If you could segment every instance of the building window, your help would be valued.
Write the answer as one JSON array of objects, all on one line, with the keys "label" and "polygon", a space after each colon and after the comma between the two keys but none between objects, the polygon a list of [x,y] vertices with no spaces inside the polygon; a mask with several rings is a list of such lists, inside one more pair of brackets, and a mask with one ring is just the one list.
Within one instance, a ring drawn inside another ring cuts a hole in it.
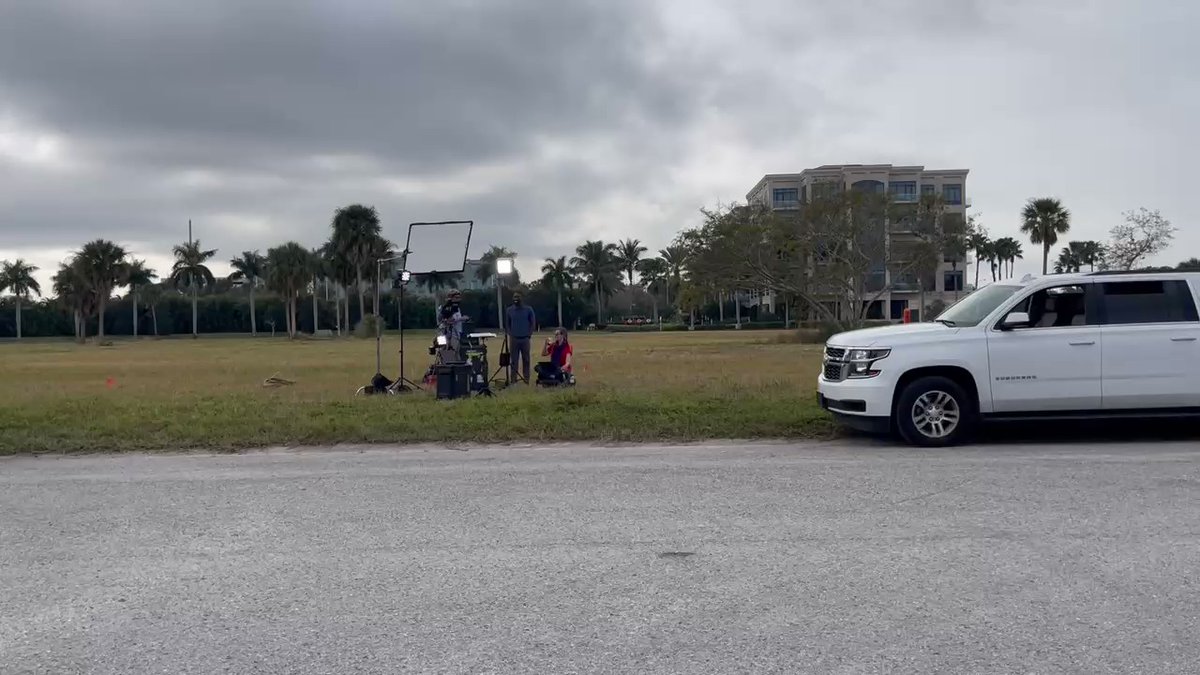
[{"label": "building window", "polygon": [[917,201],[917,185],[915,181],[894,181],[889,184],[889,192],[892,196],[893,200],[899,202],[913,202]]},{"label": "building window", "polygon": [[960,205],[963,203],[962,184],[948,184],[943,186],[943,198],[946,203],[952,205]]},{"label": "building window", "polygon": [[963,270],[944,272],[944,290],[949,292],[964,291],[964,275]]},{"label": "building window", "polygon": [[863,180],[853,183],[851,187],[853,190],[871,194],[876,194],[884,192],[884,185],[882,182],[873,180]]},{"label": "building window", "polygon": [[773,201],[776,206],[795,206],[799,200],[799,188],[778,188],[773,190]]},{"label": "building window", "polygon": [[927,196],[936,194],[936,186],[932,184],[921,184],[921,196]]}]

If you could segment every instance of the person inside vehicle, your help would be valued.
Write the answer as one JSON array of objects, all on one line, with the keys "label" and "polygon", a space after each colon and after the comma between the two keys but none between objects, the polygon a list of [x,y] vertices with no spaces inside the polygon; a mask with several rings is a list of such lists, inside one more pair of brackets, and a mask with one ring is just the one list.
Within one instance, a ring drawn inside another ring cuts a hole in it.
[{"label": "person inside vehicle", "polygon": [[542,352],[542,357],[549,357],[549,361],[540,362],[536,367],[539,384],[547,385],[568,384],[574,384],[573,365],[573,350],[571,346],[565,329],[557,328],[552,338],[547,339]]}]

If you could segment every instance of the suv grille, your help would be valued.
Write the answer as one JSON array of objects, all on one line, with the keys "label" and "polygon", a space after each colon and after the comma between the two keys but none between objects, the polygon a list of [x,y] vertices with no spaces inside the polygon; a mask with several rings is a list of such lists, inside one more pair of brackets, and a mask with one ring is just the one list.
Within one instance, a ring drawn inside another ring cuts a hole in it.
[{"label": "suv grille", "polygon": [[845,355],[846,350],[842,348],[830,347],[826,347],[826,357],[829,359],[833,359],[838,360],[842,359]]},{"label": "suv grille", "polygon": [[839,363],[825,363],[823,377],[828,381],[840,381],[843,377],[843,365]]}]

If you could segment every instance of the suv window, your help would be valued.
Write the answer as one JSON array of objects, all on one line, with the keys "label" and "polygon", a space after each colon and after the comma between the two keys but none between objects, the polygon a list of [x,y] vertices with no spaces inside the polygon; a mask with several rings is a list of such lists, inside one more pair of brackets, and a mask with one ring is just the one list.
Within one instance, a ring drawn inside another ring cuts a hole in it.
[{"label": "suv window", "polygon": [[1010,312],[1025,312],[1030,316],[1030,328],[1041,328],[1083,326],[1095,323],[1094,318],[1087,316],[1085,286],[1072,285],[1049,288],[1036,292],[1016,305]]},{"label": "suv window", "polygon": [[1197,310],[1191,291],[1186,282],[1179,280],[1152,280],[1146,281],[1110,282],[1100,285],[1105,325],[1145,324],[1197,321]]}]

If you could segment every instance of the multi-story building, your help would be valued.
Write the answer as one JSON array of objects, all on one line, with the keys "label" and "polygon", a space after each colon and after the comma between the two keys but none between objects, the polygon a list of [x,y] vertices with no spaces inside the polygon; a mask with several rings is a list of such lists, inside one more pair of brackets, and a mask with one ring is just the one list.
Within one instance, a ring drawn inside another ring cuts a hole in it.
[{"label": "multi-story building", "polygon": [[[888,193],[896,203],[917,203],[921,195],[934,194],[943,196],[947,218],[965,218],[970,204],[966,196],[967,169],[929,170],[922,166],[909,166],[848,164],[822,166],[795,173],[765,175],[747,194],[747,203],[767,205],[778,210],[798,209],[811,200],[814,192],[832,186],[836,189]],[[912,271],[895,269],[904,266],[883,262],[873,273],[880,288],[887,287],[888,291],[868,309],[869,318],[901,319],[906,309],[919,310],[921,293],[924,289],[926,307],[939,303],[950,304],[965,291],[967,259],[943,255],[937,272],[920,280]],[[892,224],[889,233],[891,251],[903,251],[906,242],[916,242],[916,235],[899,224]],[[775,298],[769,293],[762,295],[761,303],[774,314]]]}]

